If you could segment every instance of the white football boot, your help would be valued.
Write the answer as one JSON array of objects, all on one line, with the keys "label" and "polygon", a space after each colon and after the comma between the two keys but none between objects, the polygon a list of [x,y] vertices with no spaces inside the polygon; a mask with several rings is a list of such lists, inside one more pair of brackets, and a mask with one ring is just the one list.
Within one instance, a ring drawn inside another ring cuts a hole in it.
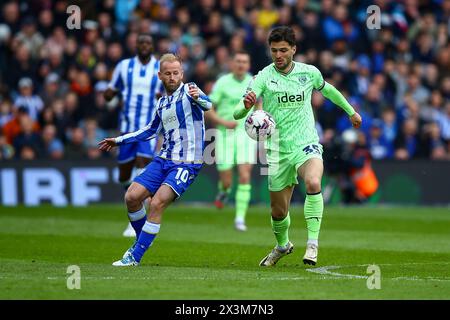
[{"label": "white football boot", "polygon": [[241,218],[236,218],[234,222],[235,224],[235,229],[238,231],[244,232],[247,231],[247,227],[244,220]]},{"label": "white football boot", "polygon": [[289,254],[293,252],[294,247],[292,243],[289,241],[287,245],[287,246],[286,250],[282,251],[280,250],[278,246],[275,246],[275,247],[267,256],[262,259],[259,265],[262,266],[273,266],[284,256]]},{"label": "white football boot", "polygon": [[132,254],[128,254],[127,256],[120,260],[114,262],[112,265],[118,267],[119,267],[138,266],[139,264],[134,258]]},{"label": "white football boot", "polygon": [[318,251],[318,246],[314,244],[307,244],[305,255],[304,254],[303,260],[304,264],[313,265],[313,266],[316,265],[317,261]]},{"label": "white football boot", "polygon": [[247,231],[247,226],[244,224],[246,223],[240,222],[236,223],[235,224],[235,229],[238,231],[244,232]]},{"label": "white football boot", "polygon": [[124,253],[122,258],[124,258],[132,253],[137,243],[137,241],[135,241],[131,247],[127,249],[125,253]]},{"label": "white football boot", "polygon": [[130,222],[124,231],[123,234],[124,237],[136,237],[136,234],[134,229],[131,224]]}]

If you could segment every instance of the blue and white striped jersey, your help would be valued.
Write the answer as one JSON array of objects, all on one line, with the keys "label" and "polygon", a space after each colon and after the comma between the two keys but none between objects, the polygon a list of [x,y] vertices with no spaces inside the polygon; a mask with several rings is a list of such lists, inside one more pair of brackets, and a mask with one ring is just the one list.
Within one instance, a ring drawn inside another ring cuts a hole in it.
[{"label": "blue and white striped jersey", "polygon": [[26,96],[19,95],[14,102],[15,109],[16,108],[24,107],[27,111],[31,118],[35,121],[39,120],[38,119],[39,114],[44,107],[44,104],[42,100],[38,95]]},{"label": "blue and white striped jersey", "polygon": [[146,126],[138,131],[120,136],[115,139],[118,144],[130,143],[148,140],[156,137],[160,132],[164,138],[159,157],[175,161],[199,163],[203,162],[203,153],[205,146],[205,138],[204,111],[210,109],[212,105],[208,97],[200,90],[200,96],[196,102],[188,93],[188,84],[183,84],[170,96],[163,96],[158,101],[155,116],[151,122]]},{"label": "blue and white striped jersey", "polygon": [[163,95],[164,89],[162,83],[159,79],[157,74],[159,70],[159,60],[152,56],[149,62],[145,65],[142,64],[137,56],[132,58],[121,60],[114,70],[112,78],[109,84],[109,88],[122,93],[124,103],[120,118],[120,132],[125,133],[132,132],[140,129],[150,122],[154,115],[156,102],[159,96]]}]

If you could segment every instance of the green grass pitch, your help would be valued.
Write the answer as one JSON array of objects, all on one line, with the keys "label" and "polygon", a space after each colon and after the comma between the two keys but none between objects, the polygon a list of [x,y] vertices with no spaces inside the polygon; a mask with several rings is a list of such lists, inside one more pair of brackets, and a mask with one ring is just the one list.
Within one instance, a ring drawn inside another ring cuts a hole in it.
[{"label": "green grass pitch", "polygon": [[[160,233],[138,268],[113,268],[110,263],[119,258],[131,243],[131,239],[123,238],[121,234],[127,222],[124,205],[94,205],[84,208],[58,208],[47,206],[32,208],[0,208],[0,299],[205,299],[446,299],[450,298],[450,212],[448,208],[378,207],[326,207],[322,225],[318,266],[304,266],[301,260],[305,249],[306,231],[302,207],[292,207],[290,237],[295,246],[293,254],[283,258],[274,268],[259,268],[258,263],[274,245],[275,240],[270,227],[268,207],[252,207],[248,215],[248,232],[240,233],[233,229],[233,211],[231,207],[220,211],[210,208],[185,206],[181,203],[170,208],[165,212]],[[367,286],[367,265],[376,264],[381,272],[381,288],[369,290]],[[71,265],[78,265],[81,272],[80,289],[68,290],[67,285],[67,268]]]}]

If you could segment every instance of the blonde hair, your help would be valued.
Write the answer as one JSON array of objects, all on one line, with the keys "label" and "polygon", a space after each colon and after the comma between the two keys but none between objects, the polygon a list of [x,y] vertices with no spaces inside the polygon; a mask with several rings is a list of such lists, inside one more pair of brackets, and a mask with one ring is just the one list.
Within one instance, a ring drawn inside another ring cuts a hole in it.
[{"label": "blonde hair", "polygon": [[170,53],[165,53],[167,54],[163,54],[160,59],[160,69],[161,69],[164,62],[173,62],[177,61],[181,64],[180,65],[182,64],[181,58],[178,56],[174,54]]}]

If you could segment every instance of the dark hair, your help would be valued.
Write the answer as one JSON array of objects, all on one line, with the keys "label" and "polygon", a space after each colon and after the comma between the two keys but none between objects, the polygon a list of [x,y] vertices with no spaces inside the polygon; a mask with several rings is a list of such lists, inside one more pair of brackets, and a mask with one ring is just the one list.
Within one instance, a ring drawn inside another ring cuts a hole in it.
[{"label": "dark hair", "polygon": [[293,29],[287,26],[281,26],[273,29],[270,33],[268,40],[269,45],[273,42],[277,42],[286,41],[290,46],[294,46],[296,44],[295,33]]}]

